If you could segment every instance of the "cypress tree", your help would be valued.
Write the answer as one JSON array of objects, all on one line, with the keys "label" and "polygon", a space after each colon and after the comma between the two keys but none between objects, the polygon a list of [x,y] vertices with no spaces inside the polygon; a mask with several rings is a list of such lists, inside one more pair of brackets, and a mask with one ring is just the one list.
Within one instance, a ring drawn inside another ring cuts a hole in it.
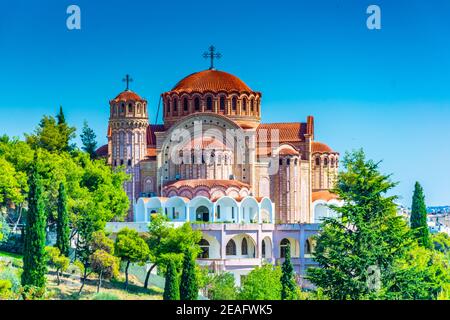
[{"label": "cypress tree", "polygon": [[293,266],[291,262],[291,249],[289,244],[286,249],[285,259],[282,265],[282,271],[281,282],[282,286],[281,297],[282,300],[288,300],[295,299],[296,289],[297,287],[294,276],[294,271]]},{"label": "cypress tree", "polygon": [[410,225],[414,232],[414,235],[420,245],[427,248],[431,248],[431,242],[430,235],[427,223],[427,214],[426,210],[425,199],[423,189],[419,182],[416,182],[412,201],[412,205],[410,221]]},{"label": "cypress tree", "polygon": [[45,240],[46,217],[44,209],[44,204],[42,196],[42,185],[41,178],[37,170],[37,164],[38,160],[37,153],[35,153],[34,160],[29,180],[28,209],[26,221],[23,263],[23,271],[21,281],[23,286],[32,286],[44,289],[46,280],[46,274],[47,270],[46,265]]},{"label": "cypress tree", "polygon": [[70,238],[69,219],[67,204],[67,196],[64,185],[61,181],[59,188],[58,201],[57,213],[58,211],[57,228],[57,235],[56,246],[60,251],[62,255],[68,257],[69,253],[70,243],[69,236]]},{"label": "cypress tree", "polygon": [[87,121],[85,121],[83,127],[81,137],[80,135],[81,139],[83,145],[82,150],[86,152],[90,155],[91,159],[95,159],[96,155],[97,144],[96,139],[96,135],[94,131],[88,125]]},{"label": "cypress tree", "polygon": [[181,300],[198,300],[198,283],[196,275],[195,264],[192,254],[188,249],[184,255],[183,267],[181,279],[180,290],[180,296]]},{"label": "cypress tree", "polygon": [[164,300],[180,300],[180,290],[178,277],[175,266],[174,262],[171,260],[169,260],[165,277],[165,285],[163,297]]}]

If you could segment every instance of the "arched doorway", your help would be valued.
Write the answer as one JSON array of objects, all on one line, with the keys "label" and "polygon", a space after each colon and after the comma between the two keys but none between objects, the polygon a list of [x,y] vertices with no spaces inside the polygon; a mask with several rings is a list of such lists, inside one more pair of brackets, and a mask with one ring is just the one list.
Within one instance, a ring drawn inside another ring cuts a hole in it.
[{"label": "arched doorway", "polygon": [[209,209],[205,206],[201,206],[196,209],[196,221],[210,222],[209,221]]}]

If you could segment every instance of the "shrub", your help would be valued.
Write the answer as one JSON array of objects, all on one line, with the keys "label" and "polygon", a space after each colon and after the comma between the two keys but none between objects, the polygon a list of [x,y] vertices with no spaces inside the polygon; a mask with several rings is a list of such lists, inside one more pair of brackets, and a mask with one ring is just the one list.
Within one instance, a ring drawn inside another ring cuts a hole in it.
[{"label": "shrub", "polygon": [[21,285],[20,280],[17,274],[12,270],[8,268],[1,272],[0,273],[0,281],[9,281],[11,285],[11,291],[15,293],[18,293],[20,289]]},{"label": "shrub", "polygon": [[91,296],[91,300],[120,300],[118,296],[114,294],[110,293],[102,292],[98,293],[97,293]]}]

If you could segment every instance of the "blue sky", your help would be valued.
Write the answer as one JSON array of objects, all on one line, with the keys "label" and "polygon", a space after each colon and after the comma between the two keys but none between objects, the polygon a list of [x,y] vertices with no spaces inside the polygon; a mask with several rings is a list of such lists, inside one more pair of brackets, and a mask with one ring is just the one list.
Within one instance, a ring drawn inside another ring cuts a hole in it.
[{"label": "blue sky", "polygon": [[[394,191],[402,197],[402,203],[410,204],[414,181],[419,180],[424,187],[428,205],[450,204],[450,132],[448,124],[450,117],[450,40],[450,2],[443,0],[427,1],[409,0],[383,1],[350,0],[234,1],[125,1],[51,0],[29,1],[1,1],[2,18],[0,22],[0,133],[20,136],[33,130],[43,114],[55,114],[59,105],[64,107],[68,120],[80,129],[85,118],[96,132],[100,142],[104,144],[108,117],[108,102],[125,87],[121,80],[127,72],[135,79],[131,87],[149,101],[151,123],[155,122],[159,94],[170,89],[178,80],[190,73],[206,69],[209,63],[200,56],[213,43],[223,55],[216,67],[239,76],[252,88],[263,93],[263,122],[305,121],[307,115],[315,115],[316,139],[325,142],[342,153],[362,146],[370,158],[383,161],[382,170],[394,174],[393,178],[401,183]],[[380,5],[382,12],[382,30],[371,31],[366,28],[366,8],[371,4]],[[66,27],[66,9],[72,3],[81,7],[81,30],[69,31]]]}]

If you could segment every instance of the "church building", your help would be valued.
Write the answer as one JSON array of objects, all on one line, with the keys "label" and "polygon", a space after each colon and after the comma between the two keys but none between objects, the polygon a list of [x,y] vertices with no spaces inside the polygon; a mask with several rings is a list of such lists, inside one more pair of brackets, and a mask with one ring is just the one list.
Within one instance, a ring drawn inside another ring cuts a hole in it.
[{"label": "church building", "polygon": [[307,267],[314,265],[311,255],[314,248],[312,236],[317,233],[321,219],[334,214],[326,205],[340,203],[330,191],[338,175],[339,154],[324,143],[315,141],[314,116],[307,116],[303,122],[262,123],[263,97],[261,92],[255,91],[237,76],[214,69],[214,59],[220,57],[212,48],[204,55],[212,60],[210,69],[191,74],[182,79],[170,90],[161,94],[163,124],[149,124],[149,115],[160,111],[149,107],[147,101],[137,93],[130,90],[128,75],[126,89],[109,102],[110,114],[107,136],[108,143],[97,151],[113,167],[124,167],[132,178],[124,186],[131,203],[127,221],[123,223],[111,223],[107,226],[112,232],[126,226],[145,232],[153,214],[165,214],[175,225],[189,222],[204,234],[201,242],[202,254],[197,258],[200,265],[210,268],[211,272],[233,272],[238,286],[248,272],[264,263],[281,263],[289,244],[293,263],[300,283]]}]

